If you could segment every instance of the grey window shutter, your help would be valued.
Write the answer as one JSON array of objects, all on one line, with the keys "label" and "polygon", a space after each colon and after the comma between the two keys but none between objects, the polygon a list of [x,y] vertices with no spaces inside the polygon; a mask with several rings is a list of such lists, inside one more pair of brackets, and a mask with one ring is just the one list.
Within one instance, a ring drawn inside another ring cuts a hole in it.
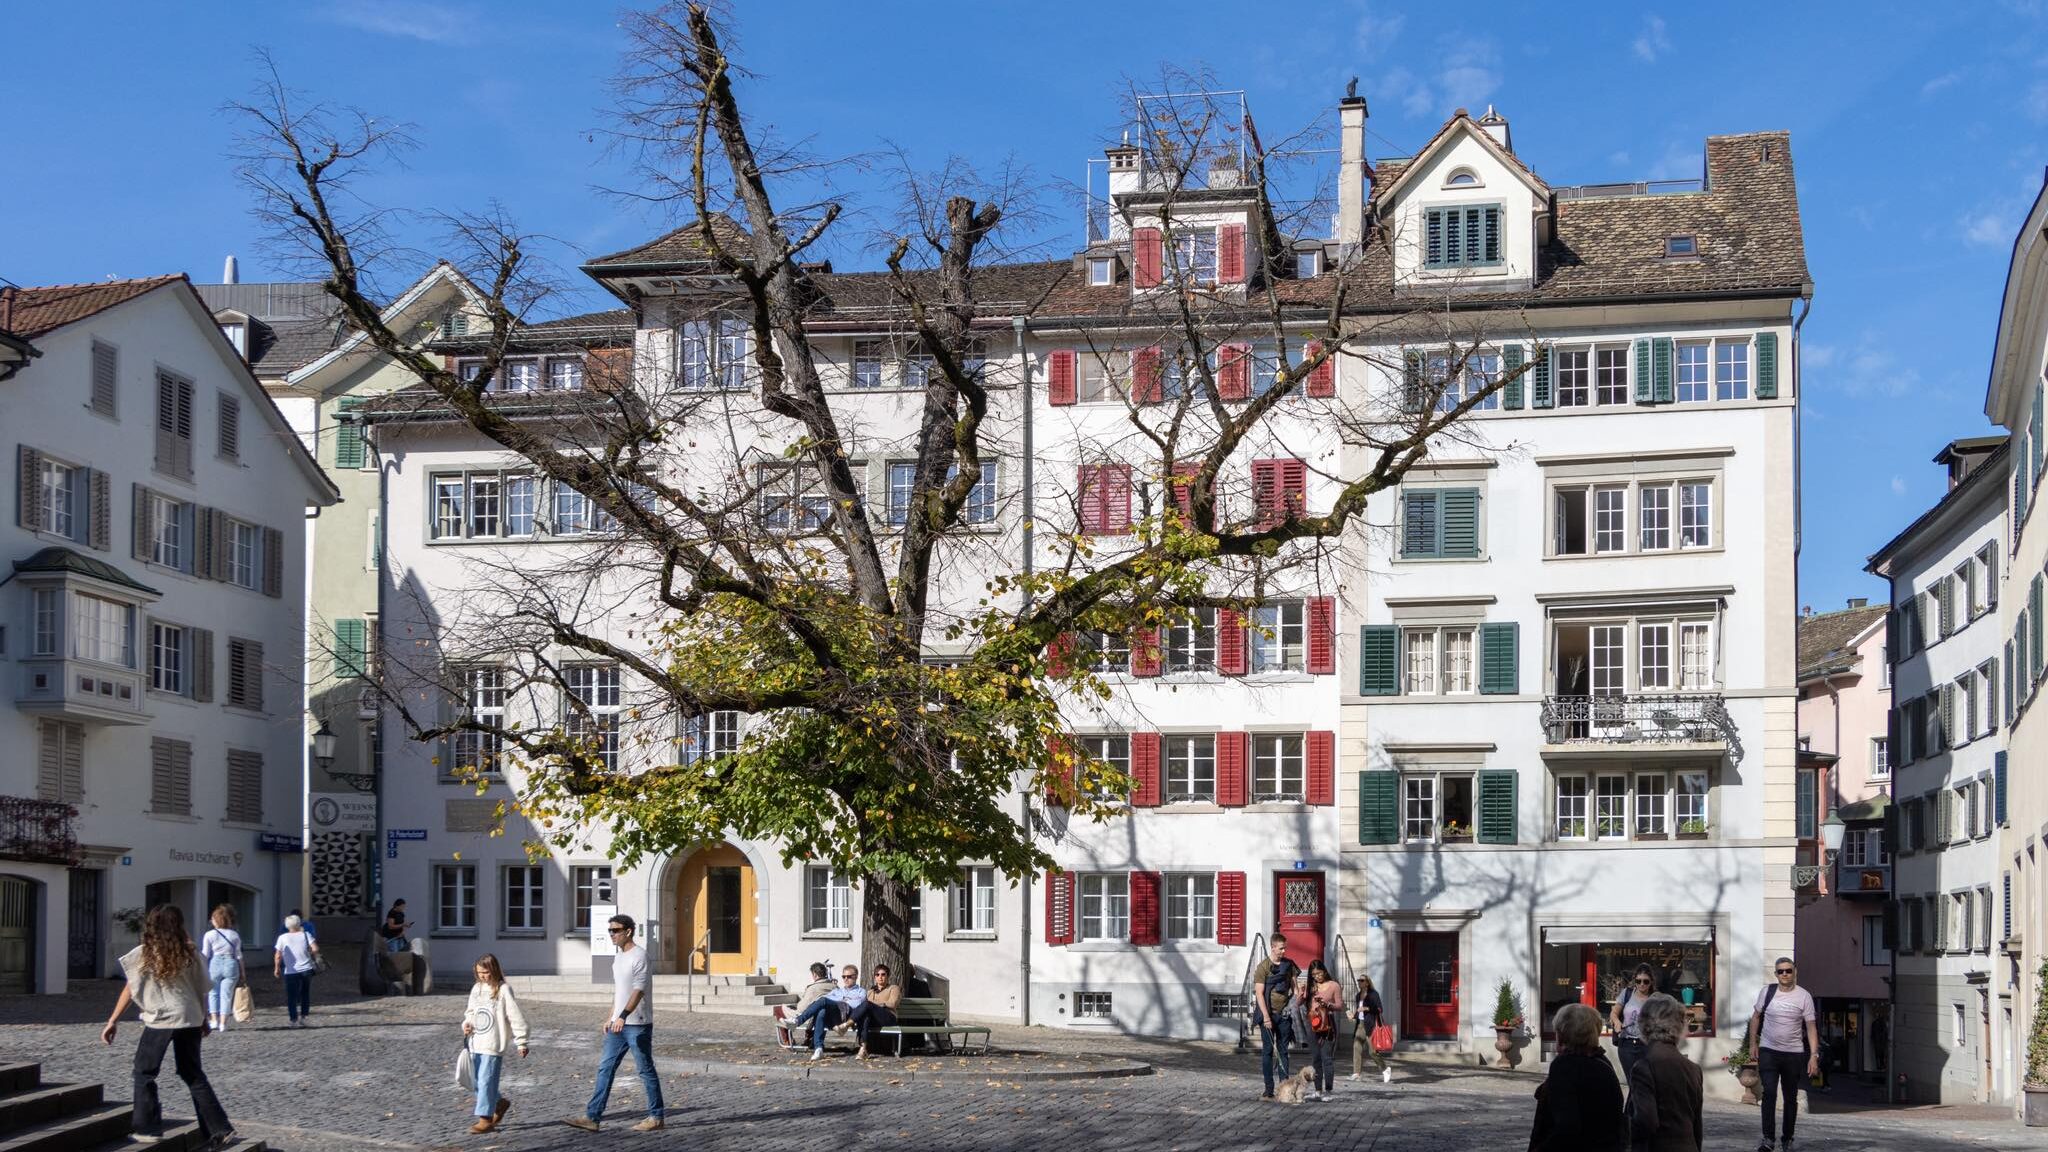
[{"label": "grey window shutter", "polygon": [[219,509],[209,509],[208,514],[213,522],[211,533],[213,548],[212,564],[213,578],[217,581],[228,581],[231,575],[232,533],[228,515]]},{"label": "grey window shutter", "polygon": [[145,562],[153,559],[154,549],[155,526],[153,521],[154,503],[149,490],[141,484],[131,484],[133,514],[131,519],[132,531],[132,554],[134,558]]},{"label": "grey window shutter", "polygon": [[111,346],[95,341],[92,345],[91,407],[97,412],[110,417],[116,415],[116,405],[118,368],[117,351]]},{"label": "grey window shutter", "polygon": [[1937,846],[1946,846],[1950,841],[1950,835],[1953,819],[1953,792],[1944,787],[1939,791],[1934,841]]},{"label": "grey window shutter", "polygon": [[1423,378],[1424,359],[1421,352],[1412,350],[1404,353],[1403,390],[1402,402],[1404,410],[1410,413],[1420,413],[1430,409],[1430,398],[1425,390]]},{"label": "grey window shutter", "polygon": [[274,598],[282,598],[284,562],[283,534],[280,530],[265,527],[261,531],[262,561],[263,565],[262,584],[264,595]]},{"label": "grey window shutter", "polygon": [[1655,402],[1651,346],[1651,340],[1644,338],[1634,341],[1634,401],[1639,404],[1649,404]]},{"label": "grey window shutter", "polygon": [[1777,372],[1777,334],[1773,332],[1759,332],[1755,339],[1756,381],[1755,394],[1758,399],[1776,399],[1778,395]]},{"label": "grey window shutter", "polygon": [[63,802],[63,743],[61,722],[46,720],[39,724],[38,773],[38,798],[46,801]]},{"label": "grey window shutter", "polygon": [[189,505],[193,530],[188,539],[189,551],[191,556],[190,570],[193,575],[202,579],[215,579],[214,557],[215,551],[213,510],[203,506]]},{"label": "grey window shutter", "polygon": [[213,702],[213,633],[209,630],[190,627],[187,631],[187,646],[191,661],[190,691],[192,699],[201,703]]},{"label": "grey window shutter", "polygon": [[111,551],[111,483],[108,474],[98,469],[91,469],[89,473],[88,487],[90,498],[90,511],[87,535],[89,546],[97,550]]},{"label": "grey window shutter", "polygon": [[1440,538],[1440,555],[1447,557],[1473,558],[1479,555],[1479,514],[1480,494],[1477,488],[1444,489],[1441,493]]},{"label": "grey window shutter", "polygon": [[225,393],[218,393],[218,421],[219,455],[232,459],[239,458],[239,401],[234,397]]},{"label": "grey window shutter", "polygon": [[1673,377],[1675,357],[1675,343],[1671,337],[1659,337],[1652,340],[1653,384],[1653,398],[1656,403],[1672,403],[1674,398]]},{"label": "grey window shutter", "polygon": [[1359,843],[1364,844],[1392,844],[1398,842],[1400,825],[1398,788],[1399,774],[1392,771],[1366,771],[1359,774]]},{"label": "grey window shutter", "polygon": [[1360,694],[1369,696],[1378,695],[1397,695],[1399,691],[1398,666],[1398,628],[1391,625],[1369,625],[1361,627],[1360,654]]},{"label": "grey window shutter", "polygon": [[1518,670],[1518,622],[1494,622],[1482,624],[1480,629],[1481,661],[1480,693],[1510,695],[1519,693]]},{"label": "grey window shutter", "polygon": [[23,444],[18,447],[18,486],[17,521],[19,526],[30,531],[40,531],[42,527],[42,508],[39,496],[41,454],[30,446]]},{"label": "grey window shutter", "polygon": [[[179,815],[190,815],[189,760],[189,745],[163,738],[154,738],[151,743],[151,811]],[[184,782],[181,788],[178,751],[181,746],[185,749]]]},{"label": "grey window shutter", "polygon": [[1509,344],[1502,349],[1503,373],[1511,378],[1503,388],[1502,406],[1513,411],[1523,408],[1524,382],[1520,373],[1524,363],[1524,352],[1521,344]]},{"label": "grey window shutter", "polygon": [[63,723],[58,725],[63,737],[63,747],[61,773],[63,795],[61,799],[68,803],[77,804],[84,799],[83,774],[83,747],[85,735],[83,726],[75,723]]},{"label": "grey window shutter", "polygon": [[259,753],[241,750],[231,750],[227,753],[228,773],[228,799],[227,816],[229,820],[248,823],[261,823],[264,818],[262,792],[263,761]]},{"label": "grey window shutter", "polygon": [[1434,557],[1441,554],[1441,522],[1438,490],[1403,490],[1403,531],[1401,554],[1405,557]]},{"label": "grey window shutter", "polygon": [[1554,345],[1544,344],[1537,347],[1537,358],[1532,370],[1531,407],[1538,409],[1548,409],[1554,406],[1553,377]]},{"label": "grey window shutter", "polygon": [[1517,805],[1516,801],[1518,773],[1512,770],[1489,770],[1478,773],[1478,818],[1477,840],[1481,843],[1511,844],[1517,841]]}]

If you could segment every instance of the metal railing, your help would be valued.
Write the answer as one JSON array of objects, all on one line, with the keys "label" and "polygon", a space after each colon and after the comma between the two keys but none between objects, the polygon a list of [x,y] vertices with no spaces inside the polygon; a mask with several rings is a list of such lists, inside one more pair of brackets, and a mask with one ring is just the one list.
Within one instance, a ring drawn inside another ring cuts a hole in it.
[{"label": "metal railing", "polygon": [[19,797],[0,796],[0,859],[73,865],[79,862],[78,844],[73,822],[77,814],[76,808],[66,803]]},{"label": "metal railing", "polygon": [[1561,201],[1632,196],[1646,196],[1697,193],[1705,190],[1704,180],[1695,178],[1682,179],[1596,184],[1560,187],[1554,190],[1557,199]]},{"label": "metal railing", "polygon": [[1267,953],[1266,939],[1262,932],[1254,934],[1245,965],[1241,983],[1241,995],[1245,1010],[1239,1016],[1239,1033],[1236,1050],[1241,1054],[1250,1048],[1251,1023],[1256,1015],[1252,977],[1258,963]]},{"label": "metal railing", "polygon": [[1548,743],[1641,744],[1650,743],[1724,742],[1740,747],[1722,696],[1715,694],[1648,694],[1640,695],[1545,696],[1540,719]]}]

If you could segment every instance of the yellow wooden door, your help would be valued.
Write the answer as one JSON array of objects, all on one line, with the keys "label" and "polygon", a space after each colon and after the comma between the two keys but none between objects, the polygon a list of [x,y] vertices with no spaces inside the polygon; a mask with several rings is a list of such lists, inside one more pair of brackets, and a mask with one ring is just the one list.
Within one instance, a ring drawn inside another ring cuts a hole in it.
[{"label": "yellow wooden door", "polygon": [[728,843],[696,852],[685,862],[678,884],[679,908],[677,922],[687,926],[685,963],[689,971],[719,975],[751,974],[757,970],[757,928],[755,922],[755,875],[744,853]]}]

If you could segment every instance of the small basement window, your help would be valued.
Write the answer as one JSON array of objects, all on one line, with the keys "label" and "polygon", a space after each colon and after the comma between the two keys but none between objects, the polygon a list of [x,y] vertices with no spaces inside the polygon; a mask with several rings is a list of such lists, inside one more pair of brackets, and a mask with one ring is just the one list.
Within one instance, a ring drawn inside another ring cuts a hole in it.
[{"label": "small basement window", "polygon": [[1698,255],[1695,236],[1688,234],[1680,234],[1667,237],[1665,247],[1666,258],[1692,258]]},{"label": "small basement window", "polygon": [[1076,1017],[1084,1019],[1108,1019],[1112,1017],[1113,1000],[1111,992],[1087,991],[1077,992],[1076,1005]]},{"label": "small basement window", "polygon": [[1234,1019],[1244,1016],[1248,1010],[1248,1001],[1246,995],[1239,993],[1213,993],[1209,994],[1209,1006],[1208,1017],[1214,1019]]},{"label": "small basement window", "polygon": [[1089,279],[1090,286],[1110,286],[1114,284],[1114,260],[1107,258],[1093,258],[1088,261]]}]

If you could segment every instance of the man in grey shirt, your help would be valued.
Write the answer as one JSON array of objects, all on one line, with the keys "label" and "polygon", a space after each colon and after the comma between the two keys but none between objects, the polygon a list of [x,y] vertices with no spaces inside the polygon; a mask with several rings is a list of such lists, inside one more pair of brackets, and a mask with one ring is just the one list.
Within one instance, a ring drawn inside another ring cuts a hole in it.
[{"label": "man in grey shirt", "polygon": [[[1755,1054],[1762,1081],[1762,1137],[1758,1152],[1793,1152],[1798,1090],[1802,1066],[1806,1077],[1817,1075],[1819,1050],[1815,1007],[1811,994],[1796,985],[1796,967],[1789,957],[1779,957],[1774,966],[1775,985],[1766,987],[1759,995],[1748,1029],[1748,1045]],[[1774,1146],[1772,1124],[1779,1081],[1786,1087],[1781,1139]]]},{"label": "man in grey shirt", "polygon": [[649,1108],[647,1117],[632,1127],[637,1131],[653,1131],[664,1127],[664,1103],[658,1076],[653,1062],[651,1032],[651,962],[646,949],[634,944],[635,921],[622,913],[608,920],[608,931],[617,951],[613,959],[614,997],[613,1014],[603,1025],[604,1045],[594,1090],[583,1115],[569,1117],[564,1123],[586,1131],[598,1131],[617,1069],[628,1049],[632,1052]]}]

